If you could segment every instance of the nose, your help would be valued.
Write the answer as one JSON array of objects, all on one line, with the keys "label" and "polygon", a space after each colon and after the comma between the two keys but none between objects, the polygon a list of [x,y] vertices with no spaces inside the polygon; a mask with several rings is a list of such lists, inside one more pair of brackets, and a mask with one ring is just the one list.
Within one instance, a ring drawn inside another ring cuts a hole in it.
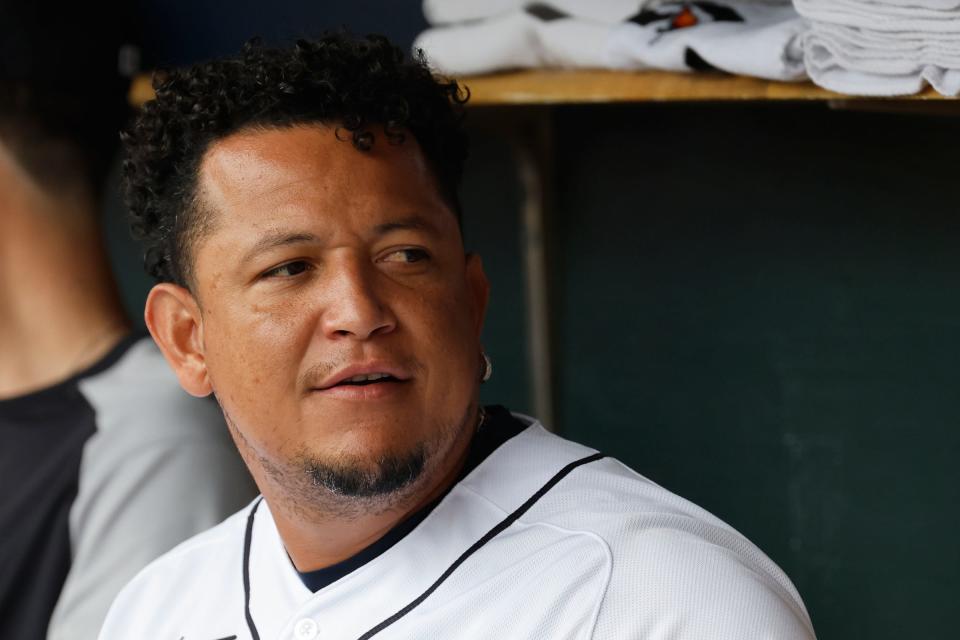
[{"label": "nose", "polygon": [[331,269],[328,279],[325,279],[327,302],[321,320],[323,334],[330,339],[345,339],[366,340],[375,335],[390,333],[396,326],[396,319],[389,306],[382,298],[378,290],[377,275],[374,268],[360,260],[346,260]]}]

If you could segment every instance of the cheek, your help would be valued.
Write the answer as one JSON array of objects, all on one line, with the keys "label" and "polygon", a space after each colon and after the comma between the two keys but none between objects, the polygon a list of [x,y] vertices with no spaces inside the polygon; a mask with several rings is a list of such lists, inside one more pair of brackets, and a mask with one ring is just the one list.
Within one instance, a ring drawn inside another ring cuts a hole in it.
[{"label": "cheek", "polygon": [[472,385],[474,372],[479,358],[480,344],[473,327],[473,323],[465,295],[460,293],[425,297],[419,301],[418,308],[420,320],[418,330],[419,336],[424,352],[429,354],[429,367],[439,375],[432,376],[434,384],[442,384],[447,387]]},{"label": "cheek", "polygon": [[275,415],[282,409],[277,397],[295,390],[299,366],[310,337],[306,312],[295,313],[291,310],[236,304],[225,310],[215,310],[205,322],[205,335],[208,370],[216,392],[227,408],[235,413],[234,419],[246,422],[244,415]]}]

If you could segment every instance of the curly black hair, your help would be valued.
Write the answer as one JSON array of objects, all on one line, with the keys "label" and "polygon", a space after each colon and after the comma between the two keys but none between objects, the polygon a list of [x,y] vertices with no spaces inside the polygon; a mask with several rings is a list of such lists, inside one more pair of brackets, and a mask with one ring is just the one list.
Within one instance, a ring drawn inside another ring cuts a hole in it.
[{"label": "curly black hair", "polygon": [[401,144],[407,132],[416,139],[436,179],[439,190],[459,219],[460,207],[457,194],[467,153],[467,138],[462,126],[464,105],[469,95],[454,81],[433,77],[421,53],[411,59],[381,35],[358,37],[340,31],[312,40],[301,40],[286,48],[268,48],[256,39],[249,41],[237,56],[202,63],[186,69],[157,73],[154,78],[156,98],[146,104],[130,130],[122,135],[126,153],[123,170],[126,201],[131,213],[133,233],[145,244],[144,268],[159,282],[172,282],[189,288],[192,284],[192,251],[205,226],[205,214],[196,197],[197,179],[201,160],[211,143],[242,130],[258,127],[283,127],[313,123],[335,124],[339,136],[363,152],[372,148],[376,139],[370,125],[381,125],[388,144]]}]

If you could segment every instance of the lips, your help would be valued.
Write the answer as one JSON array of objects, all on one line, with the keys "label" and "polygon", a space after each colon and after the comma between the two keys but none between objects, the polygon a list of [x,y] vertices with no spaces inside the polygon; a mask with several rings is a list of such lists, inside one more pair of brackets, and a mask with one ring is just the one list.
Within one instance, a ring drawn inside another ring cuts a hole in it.
[{"label": "lips", "polygon": [[395,378],[389,374],[381,372],[369,374],[361,374],[342,381],[338,384],[356,384],[360,385],[373,383],[383,381],[395,381]]},{"label": "lips", "polygon": [[406,382],[411,376],[402,368],[388,363],[373,362],[361,364],[355,364],[339,370],[329,376],[313,388],[316,390],[323,391],[339,387],[358,387],[389,383]]}]

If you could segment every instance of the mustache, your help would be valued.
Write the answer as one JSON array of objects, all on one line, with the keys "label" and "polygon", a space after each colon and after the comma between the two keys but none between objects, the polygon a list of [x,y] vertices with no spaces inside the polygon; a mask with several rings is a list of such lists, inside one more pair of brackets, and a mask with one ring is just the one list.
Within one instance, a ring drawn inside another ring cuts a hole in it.
[{"label": "mustache", "polygon": [[[354,363],[371,359],[359,357],[343,355],[338,357],[313,364],[298,377],[298,384],[300,389],[309,389],[318,387],[332,375]],[[397,366],[415,377],[424,369],[423,363],[413,356],[406,357],[378,357],[377,359]]]}]

